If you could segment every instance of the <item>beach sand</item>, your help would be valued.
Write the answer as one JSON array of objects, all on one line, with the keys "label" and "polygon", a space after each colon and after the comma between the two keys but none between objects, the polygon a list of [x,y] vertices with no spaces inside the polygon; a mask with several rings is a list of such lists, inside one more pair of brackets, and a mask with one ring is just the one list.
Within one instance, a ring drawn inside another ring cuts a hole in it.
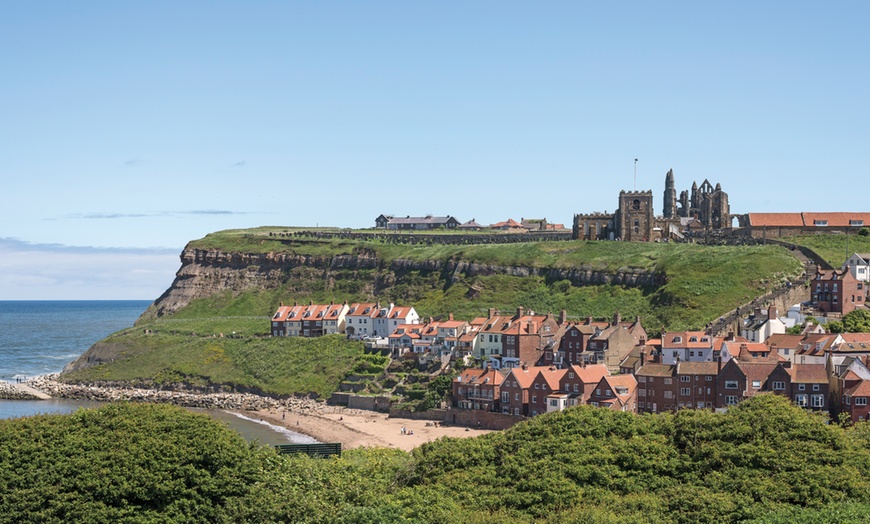
[{"label": "beach sand", "polygon": [[[334,413],[314,414],[302,414],[277,410],[244,411],[245,416],[254,416],[273,424],[285,427],[293,431],[311,436],[321,442],[340,442],[343,449],[351,449],[359,447],[388,447],[409,451],[425,443],[444,437],[468,438],[477,436],[490,432],[489,430],[475,429],[468,430],[464,427],[434,425],[431,421],[396,418],[390,418],[386,414],[356,410],[338,411]],[[404,426],[406,433],[401,433]]]}]

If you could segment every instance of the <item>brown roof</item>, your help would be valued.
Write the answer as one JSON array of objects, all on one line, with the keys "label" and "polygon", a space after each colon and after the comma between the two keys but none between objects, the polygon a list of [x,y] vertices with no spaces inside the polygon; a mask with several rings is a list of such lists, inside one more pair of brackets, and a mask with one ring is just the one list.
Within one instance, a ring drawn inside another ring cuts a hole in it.
[{"label": "brown roof", "polygon": [[805,212],[803,215],[805,225],[810,226],[815,224],[817,220],[827,221],[828,226],[839,227],[851,226],[851,221],[863,221],[863,225],[870,225],[870,213],[862,212],[829,212],[825,213]]},{"label": "brown roof", "polygon": [[570,368],[580,379],[584,383],[598,383],[602,377],[610,374],[608,368],[602,364],[598,364],[594,365],[588,365],[585,367],[574,365]]},{"label": "brown roof", "polygon": [[765,344],[769,347],[783,348],[792,349],[800,347],[801,342],[805,336],[801,335],[780,334],[773,334],[766,339]]},{"label": "brown roof", "polygon": [[824,364],[794,364],[789,370],[792,377],[792,381],[796,383],[816,383],[821,384],[828,383],[828,379],[827,372]]},{"label": "brown roof", "polygon": [[677,375],[717,375],[719,371],[719,362],[678,362],[677,367]]},{"label": "brown roof", "polygon": [[762,226],[775,227],[780,227],[784,226],[791,227],[801,227],[805,224],[801,213],[749,213],[749,221],[751,226],[756,227]]},{"label": "brown roof", "polygon": [[645,363],[635,374],[638,376],[672,377],[675,366],[673,365],[669,365],[653,363]]},{"label": "brown roof", "polygon": [[506,379],[512,375],[516,380],[519,386],[523,389],[528,389],[541,369],[549,369],[545,367],[532,367],[527,369],[519,368],[512,368],[506,377]]},{"label": "brown roof", "polygon": [[862,380],[862,381],[848,389],[844,390],[845,395],[854,397],[857,396],[870,397],[870,381],[866,380]]}]

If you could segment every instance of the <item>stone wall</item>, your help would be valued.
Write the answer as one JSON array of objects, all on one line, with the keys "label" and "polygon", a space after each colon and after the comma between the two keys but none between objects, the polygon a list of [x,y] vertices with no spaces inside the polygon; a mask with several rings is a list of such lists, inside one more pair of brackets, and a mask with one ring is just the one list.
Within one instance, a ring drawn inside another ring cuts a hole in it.
[{"label": "stone wall", "polygon": [[446,412],[442,423],[455,426],[465,426],[472,429],[481,428],[479,429],[501,430],[510,428],[517,423],[528,419],[524,417],[510,415],[499,413],[480,410],[471,410],[450,408]]}]

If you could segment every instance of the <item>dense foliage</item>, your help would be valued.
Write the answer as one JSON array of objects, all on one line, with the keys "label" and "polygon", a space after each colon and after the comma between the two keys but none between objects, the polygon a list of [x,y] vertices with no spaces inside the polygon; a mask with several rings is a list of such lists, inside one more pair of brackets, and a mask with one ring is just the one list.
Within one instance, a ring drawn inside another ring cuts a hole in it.
[{"label": "dense foliage", "polygon": [[843,316],[842,321],[831,321],[826,324],[826,329],[832,333],[865,333],[870,332],[870,311],[861,309],[857,309]]},{"label": "dense foliage", "polygon": [[0,422],[0,521],[83,522],[264,522],[385,523],[412,522],[465,523],[511,522],[590,523],[866,522],[870,515],[870,430],[865,422],[847,428],[826,424],[823,417],[804,412],[781,397],[762,394],[722,414],[687,409],[673,415],[635,415],[587,407],[537,417],[510,430],[471,439],[442,439],[409,453],[393,450],[353,450],[333,459],[282,456],[251,446],[205,417],[166,406],[117,405],[67,416],[46,416]]}]

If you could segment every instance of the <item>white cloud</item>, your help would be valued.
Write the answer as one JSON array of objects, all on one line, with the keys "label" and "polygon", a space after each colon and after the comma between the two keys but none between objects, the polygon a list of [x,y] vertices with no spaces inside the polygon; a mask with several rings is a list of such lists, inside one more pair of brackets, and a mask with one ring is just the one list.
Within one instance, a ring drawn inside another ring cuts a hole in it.
[{"label": "white cloud", "polygon": [[176,250],[153,249],[101,248],[52,244],[33,244],[13,239],[0,238],[0,299],[7,300],[51,299],[60,300],[103,299],[156,299],[170,286],[180,265],[179,254]]}]

